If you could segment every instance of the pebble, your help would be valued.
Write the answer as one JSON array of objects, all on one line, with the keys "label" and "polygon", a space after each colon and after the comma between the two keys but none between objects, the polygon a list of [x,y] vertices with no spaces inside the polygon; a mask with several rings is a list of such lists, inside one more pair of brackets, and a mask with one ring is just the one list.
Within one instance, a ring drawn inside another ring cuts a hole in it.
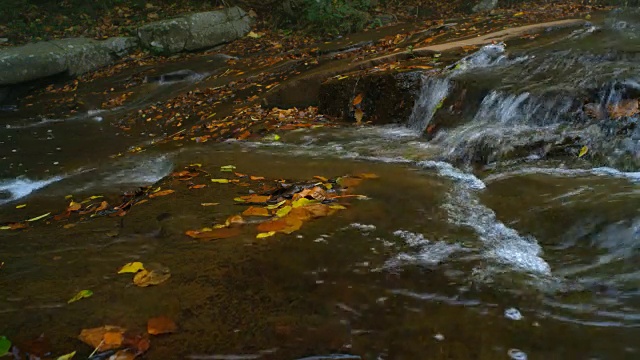
[{"label": "pebble", "polygon": [[523,317],[519,310],[518,310],[514,308],[510,308],[505,310],[504,314],[506,318],[517,321],[523,319]]}]

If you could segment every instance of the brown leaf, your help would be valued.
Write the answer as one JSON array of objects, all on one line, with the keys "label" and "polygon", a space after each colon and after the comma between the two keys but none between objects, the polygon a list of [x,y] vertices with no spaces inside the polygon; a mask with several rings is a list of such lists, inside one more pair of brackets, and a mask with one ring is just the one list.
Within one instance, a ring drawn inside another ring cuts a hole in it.
[{"label": "brown leaf", "polygon": [[352,104],[354,106],[359,105],[363,100],[364,95],[361,93],[360,93],[353,99]]},{"label": "brown leaf", "polygon": [[134,284],[140,287],[145,287],[153,285],[157,285],[162,283],[169,279],[171,276],[169,268],[158,264],[150,264],[152,265],[147,265],[145,269],[139,272],[134,276],[133,281]]},{"label": "brown leaf", "polygon": [[244,216],[270,216],[270,215],[269,211],[265,208],[258,207],[254,207],[252,206],[245,210],[242,214]]},{"label": "brown leaf", "polygon": [[212,240],[223,239],[232,237],[237,236],[241,234],[241,229],[236,227],[232,228],[224,228],[214,229],[211,231],[205,231],[203,232],[195,230],[190,230],[185,233],[188,236],[195,239],[204,240]]},{"label": "brown leaf", "polygon": [[175,322],[171,319],[165,316],[158,317],[152,318],[148,320],[147,329],[148,333],[152,335],[157,335],[169,333],[173,333],[177,331],[177,326]]},{"label": "brown leaf", "polygon": [[[119,348],[122,344],[122,335],[127,330],[117,326],[106,325],[101,327],[82,330],[78,338],[83,342],[94,348],[99,348],[99,351],[109,350]],[[120,343],[117,343],[118,338],[116,334],[120,334]],[[109,343],[106,342],[108,338]]]},{"label": "brown leaf", "polygon": [[175,192],[174,190],[163,190],[149,195],[149,198],[154,198],[164,196],[171,194]]}]

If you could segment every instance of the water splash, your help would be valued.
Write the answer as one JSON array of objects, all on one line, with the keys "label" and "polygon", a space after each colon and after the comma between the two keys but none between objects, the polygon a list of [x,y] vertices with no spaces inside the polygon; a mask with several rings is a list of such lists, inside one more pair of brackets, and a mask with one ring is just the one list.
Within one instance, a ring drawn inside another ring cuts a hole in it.
[{"label": "water splash", "polygon": [[55,177],[43,180],[33,180],[25,177],[21,177],[14,179],[0,181],[0,205],[20,199],[38,190],[63,179],[60,175]]},{"label": "water splash", "polygon": [[449,93],[452,84],[448,78],[435,77],[427,75],[423,75],[420,94],[414,105],[413,109],[407,124],[410,129],[421,132],[426,129],[437,111],[442,105]]}]

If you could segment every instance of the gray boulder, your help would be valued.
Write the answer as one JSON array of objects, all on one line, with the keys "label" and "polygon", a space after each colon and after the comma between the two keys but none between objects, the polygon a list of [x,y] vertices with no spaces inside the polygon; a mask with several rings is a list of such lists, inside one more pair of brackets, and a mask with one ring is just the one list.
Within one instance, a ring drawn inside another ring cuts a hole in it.
[{"label": "gray boulder", "polygon": [[72,38],[29,44],[17,47],[6,48],[0,50],[0,85],[10,85],[22,83],[63,73],[73,76],[80,75],[100,68],[109,65],[119,58],[131,52],[138,46],[135,38],[114,38],[102,41],[84,38]]},{"label": "gray boulder", "polygon": [[498,0],[481,0],[480,2],[473,7],[473,11],[476,12],[483,12],[490,11],[496,8],[498,4]]},{"label": "gray boulder", "polygon": [[173,54],[184,51],[191,51],[209,48],[238,39],[246,35],[251,30],[251,19],[246,12],[238,7],[228,9],[184,15],[176,18],[154,22],[138,28],[138,36],[143,47],[159,53],[168,54]]}]

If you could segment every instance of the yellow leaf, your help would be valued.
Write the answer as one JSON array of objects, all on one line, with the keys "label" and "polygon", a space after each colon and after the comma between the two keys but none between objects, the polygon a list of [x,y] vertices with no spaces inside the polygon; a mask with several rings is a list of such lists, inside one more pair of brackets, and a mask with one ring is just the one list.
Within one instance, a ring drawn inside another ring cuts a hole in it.
[{"label": "yellow leaf", "polygon": [[189,167],[198,167],[198,168],[202,167],[202,164],[198,163],[193,163],[195,164],[190,164]]},{"label": "yellow leaf", "polygon": [[287,215],[292,209],[292,207],[290,206],[286,206],[280,209],[276,212],[276,215],[281,218]]},{"label": "yellow leaf", "polygon": [[69,300],[68,301],[69,304],[80,300],[84,298],[87,298],[93,295],[93,292],[90,290],[83,290],[79,292],[73,297]]},{"label": "yellow leaf", "polygon": [[136,273],[139,271],[144,270],[144,268],[143,263],[139,262],[132,262],[125,264],[118,272],[118,274],[127,273]]},{"label": "yellow leaf", "polygon": [[249,37],[256,39],[261,37],[262,35],[259,34],[252,31],[251,31],[246,35]]},{"label": "yellow leaf", "polygon": [[221,166],[220,171],[225,172],[231,172],[236,169],[236,166],[232,165],[228,165],[224,166]]},{"label": "yellow leaf", "polygon": [[40,216],[36,217],[26,220],[28,222],[33,222],[45,218],[51,214],[51,212],[44,214]]},{"label": "yellow leaf", "polygon": [[22,205],[18,205],[17,204],[16,209],[21,209],[26,207],[28,205],[26,204],[20,204]]},{"label": "yellow leaf", "polygon": [[356,109],[355,112],[354,116],[356,120],[356,124],[360,125],[362,121],[364,114],[362,110],[360,109]]},{"label": "yellow leaf", "polygon": [[225,183],[229,183],[229,180],[227,179],[211,179],[211,181],[215,183],[219,183],[223,184]]},{"label": "yellow leaf", "polygon": [[524,15],[524,12],[517,12],[519,13],[516,13],[512,16],[516,17],[519,17]]},{"label": "yellow leaf", "polygon": [[285,204],[286,202],[286,200],[282,200],[282,201],[276,204],[266,206],[267,209],[271,210],[276,209]]},{"label": "yellow leaf", "polygon": [[296,208],[306,206],[313,203],[317,203],[317,201],[315,200],[310,200],[306,198],[301,198],[292,202],[293,208]]},{"label": "yellow leaf", "polygon": [[77,351],[73,351],[73,352],[60,356],[55,360],[70,360],[75,356],[76,352]]},{"label": "yellow leaf", "polygon": [[580,158],[587,154],[589,150],[587,146],[583,146],[580,150],[579,154],[578,155],[579,159]]},{"label": "yellow leaf", "polygon": [[268,231],[270,232],[261,233],[257,234],[256,237],[258,239],[267,238],[272,236],[276,234],[276,231]]}]

